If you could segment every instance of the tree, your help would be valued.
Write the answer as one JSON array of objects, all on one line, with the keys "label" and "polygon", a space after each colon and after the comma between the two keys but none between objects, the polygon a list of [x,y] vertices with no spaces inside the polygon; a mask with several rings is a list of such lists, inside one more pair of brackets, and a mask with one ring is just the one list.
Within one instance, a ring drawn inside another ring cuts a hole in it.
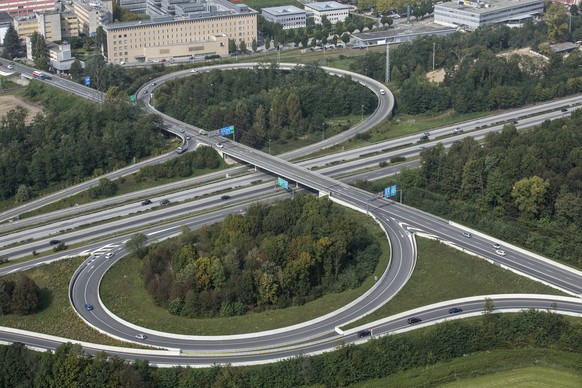
[{"label": "tree", "polygon": [[548,180],[544,180],[538,176],[534,176],[529,178],[524,178],[516,182],[513,187],[511,194],[518,209],[525,217],[535,217],[541,212],[550,184]]},{"label": "tree", "polygon": [[139,259],[143,259],[147,255],[148,251],[147,242],[148,239],[146,235],[141,233],[137,233],[132,236],[125,244],[126,250],[131,254],[135,254]]},{"label": "tree", "polygon": [[40,292],[38,287],[34,281],[22,273],[15,282],[15,286],[12,294],[11,305],[11,310],[15,313],[21,315],[27,315],[36,312],[39,307],[39,302]]},{"label": "tree", "polygon": [[253,38],[252,45],[251,43],[252,51],[255,52],[257,51],[257,42],[256,38]]},{"label": "tree", "polygon": [[265,49],[268,50],[271,46],[271,41],[270,36],[267,36],[265,42]]},{"label": "tree", "polygon": [[246,42],[243,40],[241,40],[239,46],[239,50],[240,48],[241,53],[245,54],[247,49]]},{"label": "tree", "polygon": [[46,44],[44,36],[35,31],[31,37],[31,43],[32,57],[36,67],[40,69],[45,70],[48,68],[48,64]]},{"label": "tree", "polygon": [[31,188],[27,185],[23,184],[19,185],[19,186],[15,196],[15,199],[16,203],[23,203],[31,199],[32,193]]},{"label": "tree", "polygon": [[546,21],[548,38],[551,42],[563,42],[567,38],[568,34],[568,23],[567,12],[563,5],[559,3],[552,3],[546,11],[544,18],[545,23]]},{"label": "tree", "polygon": [[236,52],[237,48],[236,43],[234,39],[229,39],[228,41],[228,45],[229,49],[228,50],[229,54],[232,54]]},{"label": "tree", "polygon": [[21,47],[20,41],[18,33],[12,24],[10,24],[6,32],[3,43],[4,47],[3,57],[10,59],[16,58]]},{"label": "tree", "polygon": [[84,70],[81,63],[78,59],[75,59],[72,63],[69,72],[72,78],[75,82],[79,82],[83,79],[84,71]]},{"label": "tree", "polygon": [[347,32],[342,34],[341,39],[344,43],[345,44],[349,43],[350,39],[350,35]]}]

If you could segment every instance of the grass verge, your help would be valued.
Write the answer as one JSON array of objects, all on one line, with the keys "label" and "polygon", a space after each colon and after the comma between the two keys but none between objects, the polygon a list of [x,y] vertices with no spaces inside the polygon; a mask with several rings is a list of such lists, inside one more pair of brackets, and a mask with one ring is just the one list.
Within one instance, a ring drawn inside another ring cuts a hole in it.
[{"label": "grass verge", "polygon": [[435,365],[417,368],[397,373],[386,378],[376,379],[353,385],[354,388],[407,387],[423,387],[434,386],[459,387],[504,387],[508,386],[517,387],[579,387],[582,380],[582,372],[580,368],[582,364],[582,355],[574,353],[545,349],[518,349],[514,350],[497,350],[477,353],[454,359],[449,362],[440,362]]},{"label": "grass verge", "polygon": [[[201,319],[192,319],[171,315],[164,308],[157,306],[152,298],[145,290],[141,273],[141,263],[135,257],[126,257],[119,261],[106,275],[102,283],[100,292],[103,301],[111,311],[126,320],[142,326],[154,329],[184,334],[209,335],[244,333],[274,329],[300,323],[323,315],[344,306],[367,291],[374,283],[373,276],[381,276],[388,264],[389,256],[389,245],[382,230],[375,223],[363,222],[380,242],[383,253],[373,275],[368,278],[359,288],[336,294],[330,294],[304,305],[276,310],[269,310],[262,313],[249,313],[244,316],[225,318]],[[352,217],[367,217],[354,211]]]},{"label": "grass verge", "polygon": [[371,314],[343,328],[354,327],[415,308],[430,304],[457,298],[491,294],[518,293],[527,293],[561,295],[566,295],[555,289],[498,267],[476,257],[464,253],[436,241],[423,238],[417,238],[418,258],[416,266],[410,279],[403,289],[388,303]]},{"label": "grass verge", "polygon": [[[75,312],[69,302],[68,293],[69,282],[74,272],[85,258],[71,258],[40,266],[23,272],[29,277],[34,280],[41,290],[41,297],[42,309],[37,313],[25,316],[13,315],[0,316],[0,326],[9,327],[63,337],[75,340],[118,346],[130,346],[126,343],[115,340],[98,332],[85,324]],[[18,276],[18,274],[6,275],[7,279]]]}]

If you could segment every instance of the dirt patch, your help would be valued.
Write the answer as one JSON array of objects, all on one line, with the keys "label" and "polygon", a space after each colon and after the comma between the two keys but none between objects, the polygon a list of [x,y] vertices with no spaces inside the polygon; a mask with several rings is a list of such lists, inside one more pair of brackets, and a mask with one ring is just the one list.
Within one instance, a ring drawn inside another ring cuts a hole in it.
[{"label": "dirt patch", "polygon": [[18,106],[21,106],[25,108],[29,111],[26,121],[28,125],[37,113],[42,111],[42,106],[36,105],[26,101],[18,97],[11,95],[7,95],[3,96],[0,96],[0,117],[2,117],[8,112]]},{"label": "dirt patch", "polygon": [[530,48],[521,48],[523,49],[519,49],[513,50],[498,54],[498,56],[505,57],[507,57],[515,54],[535,58],[542,58],[546,61],[548,59],[544,57],[531,51]]},{"label": "dirt patch", "polygon": [[445,70],[443,69],[439,69],[437,70],[428,72],[426,76],[429,81],[437,83],[440,83],[444,81],[445,74]]}]

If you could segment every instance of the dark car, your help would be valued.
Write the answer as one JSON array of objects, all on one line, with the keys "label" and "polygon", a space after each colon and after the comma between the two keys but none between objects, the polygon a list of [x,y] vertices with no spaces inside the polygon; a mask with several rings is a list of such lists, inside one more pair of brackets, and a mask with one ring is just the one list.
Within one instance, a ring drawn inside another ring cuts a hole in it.
[{"label": "dark car", "polygon": [[413,324],[418,323],[422,321],[423,320],[417,317],[410,317],[412,318],[408,318],[407,322],[409,323],[407,324]]},{"label": "dark car", "polygon": [[142,207],[143,206],[149,205],[153,202],[151,200],[147,199],[141,202]]},{"label": "dark car", "polygon": [[420,140],[427,140],[430,138],[425,134],[424,134],[420,136]]},{"label": "dark car", "polygon": [[167,205],[171,202],[168,199],[164,199],[160,201],[160,205]]},{"label": "dark car", "polygon": [[372,334],[370,330],[363,330],[358,332],[358,337],[361,338],[369,336]]},{"label": "dark car", "polygon": [[54,240],[50,240],[49,244],[52,245],[57,245],[61,243],[63,241],[56,239],[52,239]]},{"label": "dark car", "polygon": [[463,311],[462,309],[458,307],[453,307],[455,308],[450,308],[448,312],[450,313],[448,314],[454,314],[459,313]]},{"label": "dark car", "polygon": [[85,304],[85,307],[87,311],[91,311],[93,310],[93,306],[90,304]]},{"label": "dark car", "polygon": [[566,112],[569,110],[567,108],[563,108],[562,107],[561,112]]},{"label": "dark car", "polygon": [[221,195],[221,200],[227,200],[231,199],[231,197],[227,195],[223,195],[222,197]]}]

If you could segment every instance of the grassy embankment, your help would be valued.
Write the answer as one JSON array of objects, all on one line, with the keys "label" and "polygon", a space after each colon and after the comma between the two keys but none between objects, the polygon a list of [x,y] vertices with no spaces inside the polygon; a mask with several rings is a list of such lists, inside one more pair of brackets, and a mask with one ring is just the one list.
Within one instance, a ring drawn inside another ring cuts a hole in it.
[{"label": "grassy embankment", "polygon": [[[144,289],[143,280],[139,272],[140,262],[134,258],[125,258],[109,271],[102,284],[101,295],[109,309],[131,322],[158,330],[165,330],[191,334],[230,334],[272,329],[302,322],[332,311],[348,303],[366,291],[371,284],[370,278],[363,287],[340,294],[329,295],[299,307],[269,311],[259,314],[251,313],[241,317],[206,319],[190,319],[171,315],[164,309],[156,305]],[[528,293],[561,294],[556,290],[499,268],[473,257],[431,240],[419,239],[419,261],[410,281],[391,302],[368,317],[362,319],[358,324],[369,322],[400,312],[432,303],[461,297],[497,293],[523,292]],[[377,276],[384,269],[387,261],[383,260],[376,270]]]}]

